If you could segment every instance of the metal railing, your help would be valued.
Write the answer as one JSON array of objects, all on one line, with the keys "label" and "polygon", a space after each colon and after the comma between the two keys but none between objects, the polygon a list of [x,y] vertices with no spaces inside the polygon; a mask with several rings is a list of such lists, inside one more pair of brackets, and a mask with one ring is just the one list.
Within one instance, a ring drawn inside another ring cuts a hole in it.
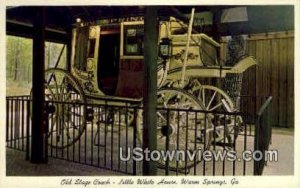
[{"label": "metal railing", "polygon": [[[257,115],[256,124],[255,135],[255,139],[254,150],[256,151],[260,151],[263,153],[269,149],[269,146],[271,142],[272,132],[272,97],[269,97],[261,107]],[[255,162],[254,165],[254,175],[262,175],[264,167],[267,163],[266,157],[264,154],[261,160]]]},{"label": "metal railing", "polygon": [[[100,104],[88,104],[46,101],[47,117],[46,147],[45,154],[50,157],[101,168],[132,175],[142,175],[142,160],[132,159],[141,156],[131,150],[142,146],[142,107],[125,102],[120,105],[112,105],[107,98]],[[248,118],[249,114],[233,112],[221,112],[186,109],[173,109],[157,108],[157,147],[158,151],[170,152],[175,151],[186,156],[196,153],[197,158],[173,160],[169,158],[165,160],[157,160],[158,175],[202,175],[206,176],[217,175],[252,175],[256,173],[258,163],[252,161],[238,160],[231,161],[225,160],[217,160],[215,155],[208,161],[198,155],[210,151],[235,151],[238,158],[244,150],[260,149],[262,145],[259,139],[266,134],[271,135],[270,131],[265,130],[264,123],[265,113],[260,112],[256,126],[242,121]],[[8,148],[17,149],[26,152],[26,159],[30,159],[31,133],[31,121],[30,106],[31,102],[28,96],[6,98],[7,104],[6,142]],[[267,146],[270,142],[264,142],[263,147]],[[130,156],[127,160],[121,160],[121,155],[124,159]],[[254,129],[256,133],[254,138]]]},{"label": "metal railing", "polygon": [[30,110],[30,106],[31,100],[30,102],[29,96],[16,96],[12,97],[7,97],[6,100],[6,147],[22,151],[26,151],[26,159],[29,160],[29,153],[31,144],[31,125]]}]

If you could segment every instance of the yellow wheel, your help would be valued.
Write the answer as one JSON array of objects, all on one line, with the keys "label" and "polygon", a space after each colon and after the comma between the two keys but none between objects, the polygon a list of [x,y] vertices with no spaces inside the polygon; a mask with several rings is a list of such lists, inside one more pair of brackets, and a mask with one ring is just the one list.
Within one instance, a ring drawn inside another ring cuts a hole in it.
[{"label": "yellow wheel", "polygon": [[212,133],[215,129],[215,139],[211,133],[212,141],[214,140],[217,142],[224,142],[224,134],[226,138],[225,142],[232,145],[234,140],[237,136],[237,132],[242,120],[240,116],[230,115],[224,115],[228,112],[235,112],[234,104],[230,97],[221,89],[214,86],[208,85],[203,85],[197,84],[197,80],[195,85],[195,82],[193,87],[190,88],[190,93],[191,93],[200,100],[205,110],[209,111],[213,111],[215,112],[212,119],[213,122],[216,127],[211,130]]},{"label": "yellow wheel", "polygon": [[80,137],[84,131],[86,126],[86,99],[83,90],[74,77],[64,70],[55,68],[45,71],[45,94],[46,100],[50,106],[51,105],[55,107],[55,112],[49,115],[49,121],[48,143],[53,147],[60,148],[64,148],[73,145]]},{"label": "yellow wheel", "polygon": [[[204,115],[203,113],[197,112],[197,110],[203,110],[199,101],[199,100],[189,93],[183,90],[175,88],[163,88],[158,91],[157,108],[158,106],[157,115],[157,148],[159,151],[172,152],[178,153],[178,155],[185,155],[186,158],[189,151],[191,155],[199,149],[206,149],[209,145],[209,135],[200,135],[204,125],[208,129],[212,127],[209,117]],[[180,157],[169,161],[169,169],[174,170],[178,169],[180,170],[187,169],[193,166],[194,164],[199,162],[197,156],[195,159],[181,158]],[[166,164],[166,160],[158,160],[158,166],[164,168]],[[207,142],[202,143],[199,141],[205,137]]]}]

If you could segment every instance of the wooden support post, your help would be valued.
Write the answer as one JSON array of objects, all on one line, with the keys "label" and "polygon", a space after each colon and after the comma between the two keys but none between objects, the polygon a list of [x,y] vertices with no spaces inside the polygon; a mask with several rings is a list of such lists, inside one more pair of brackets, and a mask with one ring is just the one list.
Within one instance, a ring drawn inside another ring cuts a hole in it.
[{"label": "wooden support post", "polygon": [[[157,7],[146,7],[145,13],[144,28],[144,64],[144,79],[143,102],[143,108],[144,112],[143,121],[143,150],[148,149],[151,151],[156,150],[157,146],[157,119],[156,115],[157,93],[157,66],[158,44],[158,30],[157,11]],[[157,171],[156,161],[147,161],[143,160],[143,175],[156,175]]]},{"label": "wooden support post", "polygon": [[222,12],[220,8],[214,8],[213,11],[213,21],[212,32],[212,36],[215,41],[220,42],[221,36],[220,32],[221,26],[221,14]]},{"label": "wooden support post", "polygon": [[44,8],[38,7],[36,10],[36,14],[34,22],[34,26],[33,49],[33,54],[32,77],[32,132],[31,155],[31,163],[44,163],[46,158],[44,154],[45,140],[44,141],[45,118],[44,114],[45,104],[44,84],[45,52],[45,12]]},{"label": "wooden support post", "polygon": [[[220,43],[221,36],[220,32],[221,22],[221,14],[222,12],[220,8],[214,8],[213,11],[213,18],[212,35],[213,39],[217,42]],[[212,84],[220,88],[222,88],[223,83],[221,82],[224,80],[220,79],[212,79]],[[224,64],[220,59],[220,48],[217,48],[217,59],[218,63],[220,66],[224,66]]]}]

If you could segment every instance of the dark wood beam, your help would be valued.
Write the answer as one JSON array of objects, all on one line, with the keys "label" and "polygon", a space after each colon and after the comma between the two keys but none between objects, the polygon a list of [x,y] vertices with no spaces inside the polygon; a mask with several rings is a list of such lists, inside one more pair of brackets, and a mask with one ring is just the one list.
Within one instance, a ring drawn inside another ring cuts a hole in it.
[{"label": "dark wood beam", "polygon": [[[144,28],[145,32],[144,39],[144,79],[143,102],[143,108],[144,112],[143,119],[143,150],[148,149],[152,151],[156,150],[157,146],[157,119],[156,115],[157,93],[157,71],[158,35],[157,7],[146,7],[145,12]],[[143,175],[157,175],[157,167],[155,161],[147,161],[143,160]]]},{"label": "dark wood beam", "polygon": [[31,163],[42,163],[46,162],[46,157],[44,153],[45,145],[45,139],[44,135],[45,131],[45,124],[46,120],[44,114],[45,107],[44,80],[45,46],[44,48],[45,42],[45,12],[44,8],[36,8],[36,16],[34,21],[33,50],[33,54],[32,77],[32,132],[31,155]]},{"label": "dark wood beam", "polygon": [[249,22],[251,21],[247,22],[239,22],[227,24],[221,24],[219,30],[220,35],[223,36],[243,35],[247,35],[263,33],[277,32],[288,31],[292,31],[294,30],[294,26],[289,26],[282,24],[278,22],[278,25],[276,26],[272,25],[267,22],[265,22],[265,26],[262,25],[255,22]]},{"label": "dark wood beam", "polygon": [[[34,29],[32,24],[23,23],[11,21],[6,21],[6,34],[19,37],[32,38],[34,37]],[[45,35],[45,40],[51,42],[62,43],[66,44],[68,41],[70,37],[70,33],[69,35],[66,31],[57,31],[52,29],[46,28]]]},{"label": "dark wood beam", "polygon": [[215,41],[220,42],[221,35],[219,31],[220,29],[221,13],[222,13],[221,9],[219,9],[215,8],[215,10],[214,8],[212,12],[213,14],[213,19],[212,32],[212,36]]},{"label": "dark wood beam", "polygon": [[[255,6],[249,5],[245,6],[241,5],[217,5],[215,6],[193,6],[196,8],[196,12],[206,11],[210,11],[214,12],[219,11],[219,15],[225,9],[237,7],[247,7],[249,21],[245,22],[221,23],[220,25],[219,32],[221,36],[247,34],[261,33],[281,31],[294,30],[294,5],[271,5],[263,6],[259,5]],[[86,18],[90,21],[95,20],[129,16],[136,16],[143,15],[146,6],[84,6],[85,7],[79,6],[45,6],[48,15],[46,27],[51,28],[64,29],[74,23],[75,19],[78,17]],[[32,28],[32,24],[29,28],[25,25],[14,24],[8,21],[15,20],[30,23],[34,17],[33,6],[20,6],[18,7],[6,7],[7,29],[6,28],[7,34],[12,35],[32,38],[33,29]],[[188,23],[188,19],[187,14],[189,14],[192,6],[156,6],[159,9],[158,14],[165,17],[170,16],[174,16]],[[66,43],[68,34],[65,34],[46,29],[46,40],[61,43]]]}]

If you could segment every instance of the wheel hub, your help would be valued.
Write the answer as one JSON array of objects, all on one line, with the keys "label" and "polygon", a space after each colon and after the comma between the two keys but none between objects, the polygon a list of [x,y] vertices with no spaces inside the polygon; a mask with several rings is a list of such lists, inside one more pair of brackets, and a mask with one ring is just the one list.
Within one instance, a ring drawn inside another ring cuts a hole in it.
[{"label": "wheel hub", "polygon": [[171,126],[164,125],[166,126],[162,126],[161,129],[161,134],[164,136],[169,136],[173,134],[174,132],[174,128]]}]

